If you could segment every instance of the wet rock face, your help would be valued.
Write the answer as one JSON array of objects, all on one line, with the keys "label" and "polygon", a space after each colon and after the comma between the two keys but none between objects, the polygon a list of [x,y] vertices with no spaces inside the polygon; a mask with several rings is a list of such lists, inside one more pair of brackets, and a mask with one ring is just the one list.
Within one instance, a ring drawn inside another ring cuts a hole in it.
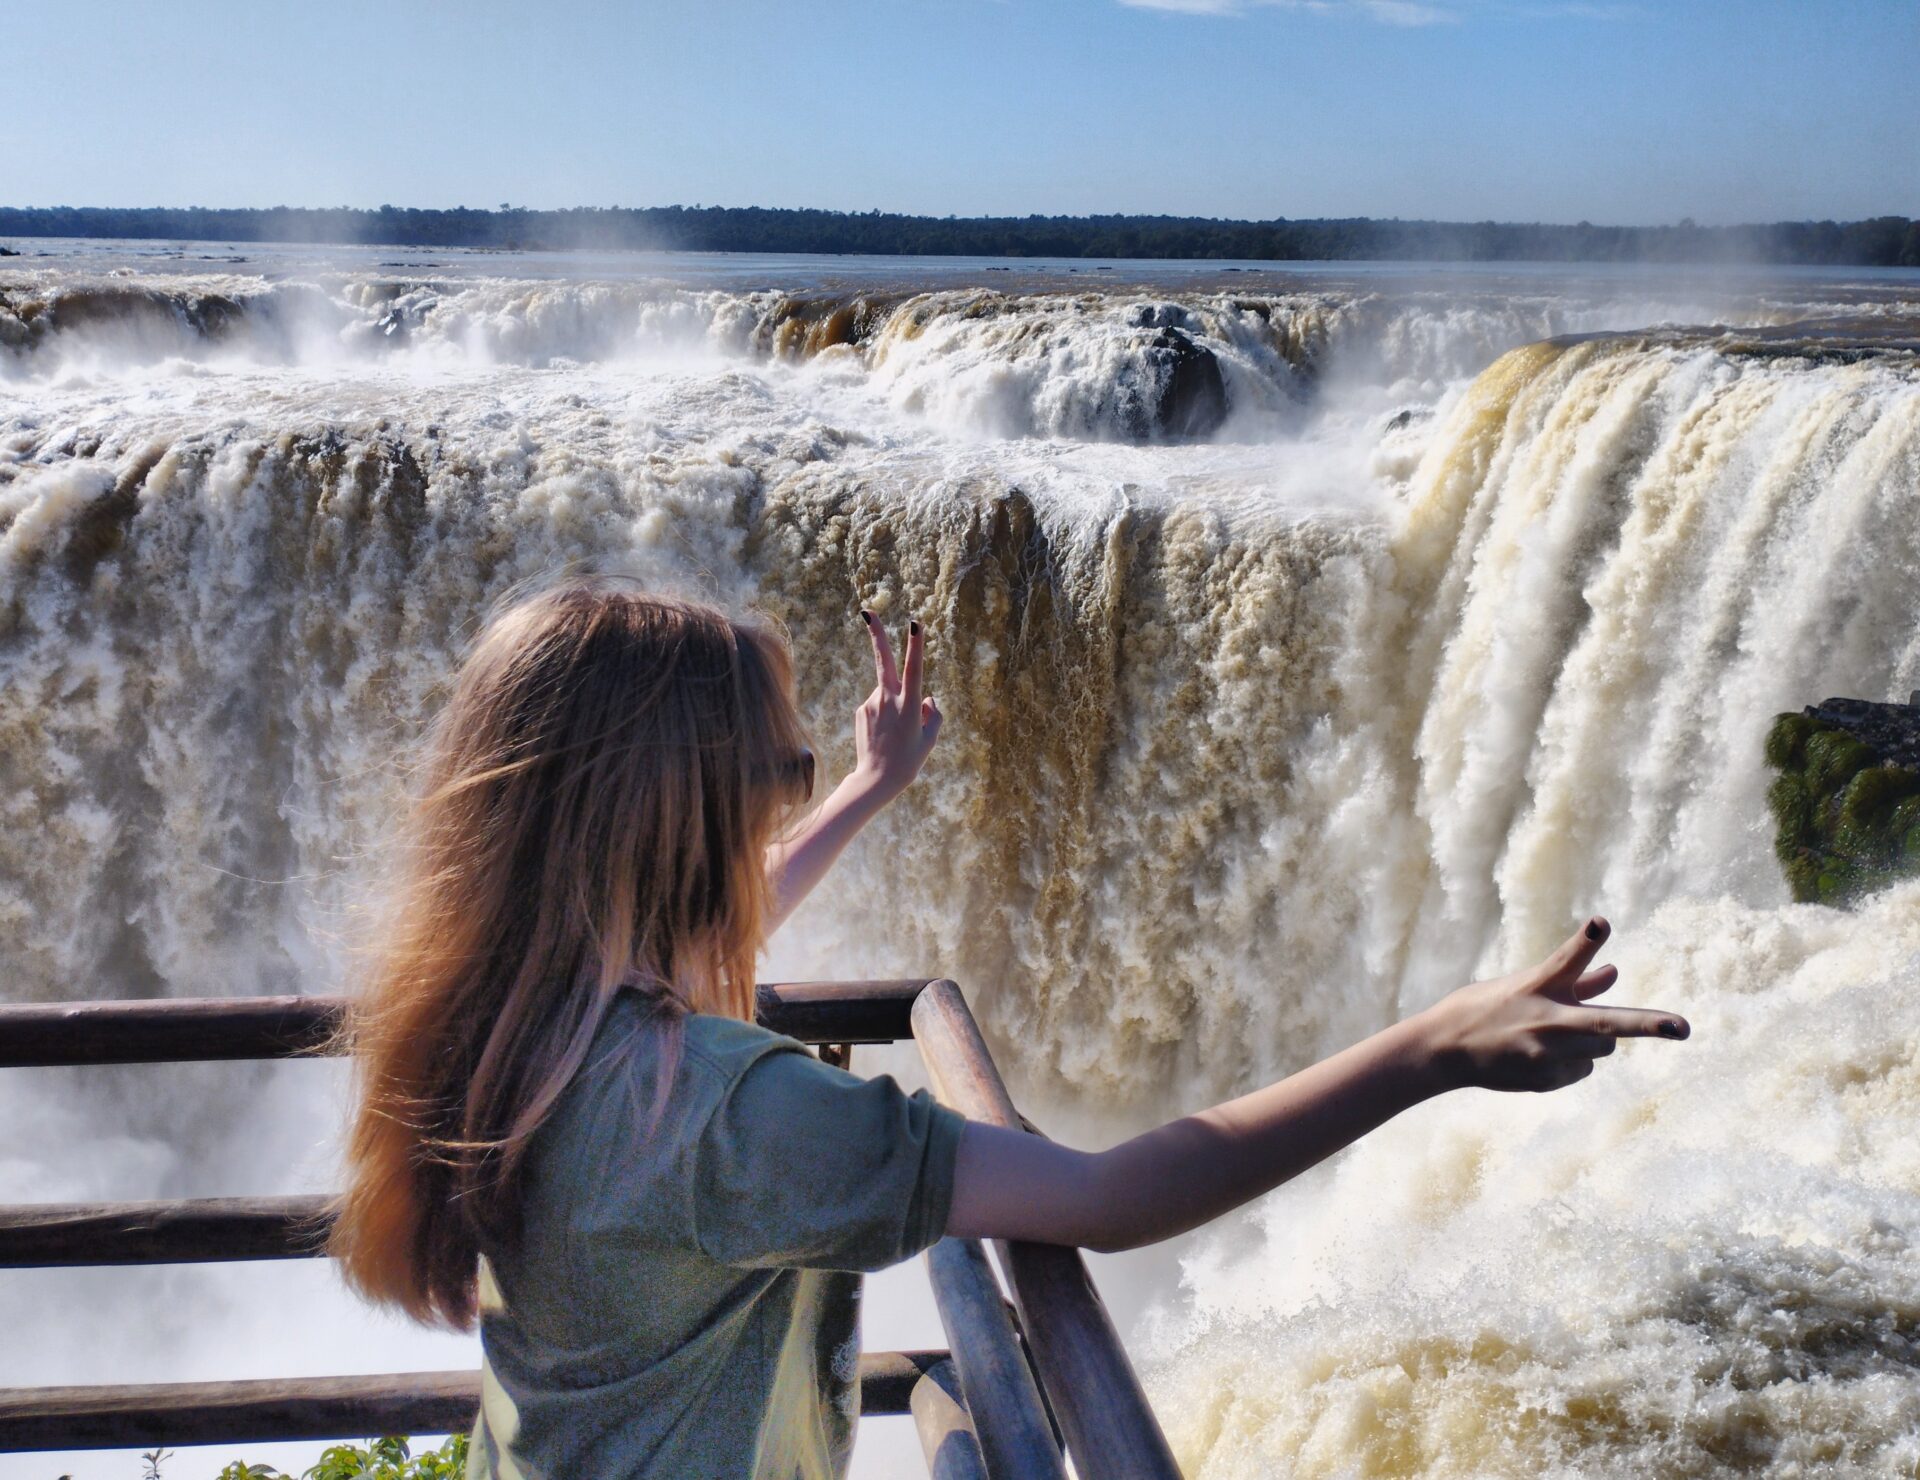
[{"label": "wet rock face", "polygon": [[62,336],[107,336],[121,341],[141,337],[179,352],[188,352],[201,345],[220,342],[242,329],[249,313],[249,301],[222,293],[108,285],[46,291],[35,288],[0,288],[0,346],[27,353]]},{"label": "wet rock face", "polygon": [[1920,875],[1920,703],[1896,704],[1832,697],[1801,712],[1779,715],[1766,740],[1767,761],[1780,773],[1767,794],[1777,825],[1775,849],[1797,901],[1836,904],[1848,902],[1900,878]]},{"label": "wet rock face", "polygon": [[1202,332],[1189,308],[1173,303],[1137,304],[1128,317],[1129,328],[1146,332],[1138,343],[1139,372],[1121,377],[1121,430],[1128,439],[1136,442],[1203,440],[1216,432],[1228,413],[1228,397],[1224,377],[1213,353],[1195,337]]},{"label": "wet rock face", "polygon": [[1130,323],[1134,328],[1187,330],[1193,327],[1193,314],[1182,305],[1168,303],[1139,304],[1130,315]]},{"label": "wet rock face", "polygon": [[1870,749],[1884,763],[1891,763],[1910,768],[1920,768],[1920,690],[1908,704],[1886,703],[1846,698],[1830,698],[1805,710],[1804,715],[1820,725],[1845,731]]},{"label": "wet rock face", "polygon": [[1160,327],[1141,348],[1142,383],[1130,388],[1138,393],[1128,408],[1126,431],[1132,439],[1142,441],[1201,440],[1211,436],[1225,420],[1229,406],[1224,378],[1215,356],[1182,328]]}]

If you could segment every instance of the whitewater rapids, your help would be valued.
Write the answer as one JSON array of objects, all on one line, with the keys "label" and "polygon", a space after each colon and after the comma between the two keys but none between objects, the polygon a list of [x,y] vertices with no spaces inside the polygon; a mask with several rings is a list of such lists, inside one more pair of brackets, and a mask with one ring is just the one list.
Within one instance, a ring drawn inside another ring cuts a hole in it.
[{"label": "whitewater rapids", "polygon": [[[1202,273],[1152,280],[874,274],[865,282],[487,276],[471,261],[407,275],[343,257],[255,274],[66,256],[0,273],[0,950],[14,999],[325,990],[337,981],[414,736],[487,602],[516,580],[582,561],[775,614],[789,629],[828,770],[848,759],[844,717],[870,682],[855,611],[926,621],[948,730],[929,776],[860,843],[772,964],[784,975],[953,974],[967,989],[1017,1092],[1039,1115],[1108,1135],[1294,1070],[1470,978],[1536,956],[1591,911],[1614,919],[1623,996],[1687,1014],[1691,1044],[1630,1046],[1585,1084],[1547,1099],[1469,1094],[1423,1108],[1184,1250],[1183,1278],[1131,1337],[1190,1476],[1913,1475],[1920,1458],[1920,887],[1894,889],[1849,912],[1791,904],[1770,853],[1761,740],[1774,713],[1836,694],[1899,698],[1920,685],[1920,283],[1798,280],[1739,289],[1526,279],[1403,282]],[[258,1192],[327,1182],[310,1115],[241,1116],[285,1071],[169,1069],[0,1084],[0,1112],[23,1131],[0,1160],[5,1201]],[[0,1381],[98,1380],[99,1325],[75,1316]],[[28,1275],[7,1275],[0,1312],[45,1327]]]}]

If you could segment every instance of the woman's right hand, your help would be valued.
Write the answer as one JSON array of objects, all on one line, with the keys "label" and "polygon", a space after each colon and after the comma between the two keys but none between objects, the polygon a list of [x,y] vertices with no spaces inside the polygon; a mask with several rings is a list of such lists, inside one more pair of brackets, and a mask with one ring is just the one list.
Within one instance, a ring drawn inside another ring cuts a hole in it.
[{"label": "woman's right hand", "polygon": [[1297,1175],[1414,1104],[1449,1089],[1476,1085],[1500,1089],[1550,1090],[1585,1077],[1621,1036],[1687,1037],[1687,1024],[1673,1013],[1587,1005],[1616,980],[1615,968],[1587,969],[1610,932],[1597,918],[1540,966],[1460,989],[1429,1009],[1266,1088],[1159,1127],[1100,1153],[1080,1153],[1037,1136],[970,1123],[962,1134],[947,1232],[955,1236],[1012,1238],[1114,1251],[1140,1246],[1190,1230]]},{"label": "woman's right hand", "polygon": [[1607,921],[1596,916],[1545,961],[1531,968],[1461,988],[1413,1019],[1434,1073],[1444,1088],[1475,1086],[1508,1091],[1551,1091],[1589,1076],[1597,1059],[1611,1054],[1619,1037],[1653,1036],[1682,1040],[1691,1032],[1685,1019],[1666,1011],[1586,1005],[1613,985],[1619,973],[1613,965],[1587,969],[1611,932]]}]

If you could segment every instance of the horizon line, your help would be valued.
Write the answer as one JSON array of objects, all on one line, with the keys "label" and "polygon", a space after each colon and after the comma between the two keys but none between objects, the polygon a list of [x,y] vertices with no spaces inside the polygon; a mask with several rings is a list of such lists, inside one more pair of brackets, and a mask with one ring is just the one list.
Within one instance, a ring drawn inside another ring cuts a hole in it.
[{"label": "horizon line", "polygon": [[212,214],[466,214],[493,217],[526,215],[691,213],[761,213],[945,223],[981,223],[1150,221],[1232,226],[1298,226],[1364,224],[1443,227],[1492,227],[1614,231],[1728,231],[1783,226],[1861,225],[1880,222],[1920,220],[1920,206],[1913,212],[1895,210],[1849,217],[1784,216],[1704,223],[1686,215],[1677,220],[1641,222],[1383,215],[1245,216],[1179,214],[1161,211],[1122,211],[938,214],[875,208],[861,210],[820,206],[787,206],[695,204],[526,206],[505,203],[495,206],[416,206],[383,202],[378,205],[315,205],[35,204],[0,203],[0,214],[52,212],[202,212]]},{"label": "horizon line", "polygon": [[75,205],[63,202],[52,205],[0,204],[0,213],[53,211],[201,211],[223,215],[299,213],[310,215],[507,215],[575,215],[579,213],[735,213],[758,210],[769,215],[831,215],[850,219],[939,223],[1013,223],[1017,221],[1180,221],[1215,227],[1320,227],[1324,225],[1391,225],[1395,227],[1534,227],[1558,230],[1745,230],[1757,227],[1857,227],[1878,221],[1920,221],[1920,209],[1838,217],[1779,215],[1742,221],[1696,221],[1688,214],[1675,221],[1553,221],[1539,217],[1442,217],[1427,215],[1185,215],[1171,211],[981,211],[940,214],[869,207],[863,211],[830,205],[710,205],[704,202],[661,205],[433,205],[285,205]]}]

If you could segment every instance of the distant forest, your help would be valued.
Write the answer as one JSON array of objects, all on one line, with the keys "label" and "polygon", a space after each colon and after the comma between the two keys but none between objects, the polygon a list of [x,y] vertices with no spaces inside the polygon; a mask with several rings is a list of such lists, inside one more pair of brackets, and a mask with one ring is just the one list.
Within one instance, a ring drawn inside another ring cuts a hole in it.
[{"label": "distant forest", "polygon": [[869,212],[710,207],[426,210],[383,206],[377,209],[0,208],[0,238],[67,237],[526,249],[618,249],[787,253],[1246,260],[1553,261],[1562,262],[1709,262],[1920,267],[1920,221],[1891,216],[1852,222],[1788,222],[1734,226],[1610,226],[1346,219],[1248,221],[1137,215],[940,218]]}]

